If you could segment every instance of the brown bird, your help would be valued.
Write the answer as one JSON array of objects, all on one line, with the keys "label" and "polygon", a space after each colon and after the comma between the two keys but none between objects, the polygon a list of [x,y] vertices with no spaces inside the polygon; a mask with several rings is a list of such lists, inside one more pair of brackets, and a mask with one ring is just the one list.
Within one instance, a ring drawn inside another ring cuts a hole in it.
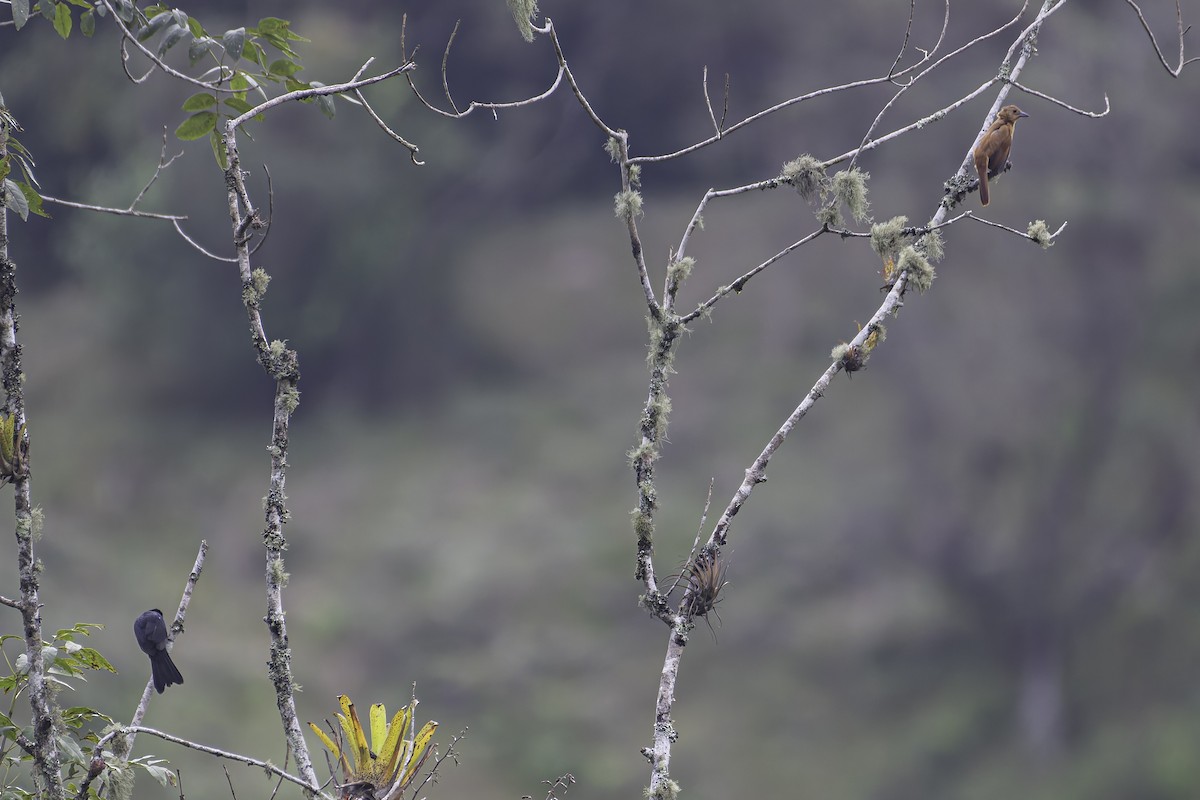
[{"label": "brown bird", "polygon": [[998,112],[995,120],[987,130],[973,154],[974,163],[979,177],[979,192],[982,205],[987,206],[990,200],[988,178],[996,176],[1006,165],[1011,150],[1016,120],[1030,116],[1015,105],[1006,105]]}]

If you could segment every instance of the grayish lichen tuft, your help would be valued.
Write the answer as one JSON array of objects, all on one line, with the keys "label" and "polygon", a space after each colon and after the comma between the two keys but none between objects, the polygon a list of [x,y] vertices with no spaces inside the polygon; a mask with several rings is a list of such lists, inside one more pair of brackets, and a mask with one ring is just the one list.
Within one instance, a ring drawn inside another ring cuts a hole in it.
[{"label": "grayish lichen tuft", "polygon": [[1043,249],[1047,249],[1053,245],[1052,237],[1045,220],[1037,220],[1029,224],[1027,231],[1027,236],[1042,247]]},{"label": "grayish lichen tuft", "polygon": [[642,198],[640,193],[631,189],[632,190],[623,190],[615,195],[615,214],[618,218],[629,220],[642,214]]},{"label": "grayish lichen tuft", "polygon": [[903,230],[909,219],[902,215],[894,217],[886,222],[876,224],[872,226],[870,238],[871,247],[881,259],[895,258],[904,239]]},{"label": "grayish lichen tuft", "polygon": [[912,246],[907,246],[901,252],[897,264],[897,270],[908,273],[909,285],[923,293],[929,289],[936,276],[935,270],[929,260]]},{"label": "grayish lichen tuft", "polygon": [[869,205],[866,183],[870,176],[869,174],[856,168],[840,171],[833,176],[833,193],[837,200],[845,204],[856,222],[863,223],[869,218]]},{"label": "grayish lichen tuft", "polygon": [[532,22],[538,11],[537,0],[507,0],[509,9],[521,35],[526,42],[533,42],[533,27]]},{"label": "grayish lichen tuft", "polygon": [[830,181],[819,160],[808,154],[804,154],[795,159],[784,164],[780,177],[783,181],[792,185],[805,200],[811,200],[828,192],[830,188]]}]

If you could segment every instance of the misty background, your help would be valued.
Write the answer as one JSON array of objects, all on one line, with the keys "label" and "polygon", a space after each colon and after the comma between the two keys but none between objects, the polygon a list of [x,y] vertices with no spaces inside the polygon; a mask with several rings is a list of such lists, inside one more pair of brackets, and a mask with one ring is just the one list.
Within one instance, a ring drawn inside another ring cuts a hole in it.
[{"label": "misty background", "polygon": [[[680,672],[672,773],[689,799],[781,794],[840,798],[1195,798],[1200,791],[1199,619],[1200,333],[1193,299],[1200,290],[1197,64],[1170,78],[1128,4],[1072,2],[1046,23],[1021,82],[1081,108],[1112,113],[1092,120],[1013,90],[1027,113],[985,216],[1022,230],[1035,218],[1067,229],[1050,250],[968,220],[945,229],[946,257],[928,294],[912,293],[864,372],[839,377],[781,450],[731,531],[721,621],[695,630]],[[667,631],[639,607],[629,515],[637,496],[627,460],[647,392],[645,303],[612,198],[621,186],[598,133],[567,89],[529,108],[450,121],[426,111],[398,79],[366,90],[386,122],[421,148],[422,168],[349,104],[330,122],[309,105],[277,110],[240,142],[261,199],[268,165],[274,185],[273,228],[254,261],[274,277],[262,307],[267,333],[299,351],[302,399],[290,432],[287,617],[301,720],[331,718],[338,694],[399,708],[417,682],[418,720],[438,719],[440,741],[469,726],[460,764],[428,796],[544,797],[541,781],[572,772],[576,800],[640,794]],[[107,626],[91,640],[118,668],[59,698],[128,719],[149,673],[130,626],[143,609],[173,610],[202,538],[212,546],[174,657],[187,681],[151,703],[148,726],[283,764],[284,744],[266,670],[261,501],[268,479],[272,384],[253,360],[236,269],[195,254],[164,224],[47,207],[54,220],[9,221],[11,256],[17,261],[34,501],[45,510],[41,612],[48,632],[82,620]],[[606,123],[629,131],[634,156],[670,152],[711,134],[700,81],[705,65],[715,103],[730,73],[729,122],[819,87],[883,75],[896,57],[910,10],[905,2],[543,3],[584,92]],[[825,236],[778,263],[690,328],[674,365],[670,442],[658,467],[660,574],[684,563],[713,479],[713,522],[764,444],[881,300],[879,262],[864,241]],[[39,18],[20,32],[0,27],[0,91],[23,130],[46,195],[124,207],[154,172],[164,127],[173,132],[191,88],[158,75],[136,87],[124,76],[111,22],[64,42]],[[518,99],[545,90],[556,72],[549,41],[522,42],[503,2],[212,2],[185,6],[212,32],[281,15],[303,36],[304,79],[338,82],[374,55],[380,71],[400,63],[401,13],[422,93],[442,107],[440,60],[455,20],[463,20],[447,65],[456,103]],[[642,237],[655,285],[704,191],[766,179],[802,152],[826,159],[855,147],[895,86],[834,94],[787,109],[685,159],[644,167]],[[787,188],[712,203],[689,249],[698,262],[679,300],[685,310],[817,226],[810,206]],[[929,219],[995,98],[990,91],[946,118],[864,155],[874,218]],[[230,255],[223,179],[207,143],[168,140],[186,154],[155,183],[142,208],[190,216],[188,232],[211,249]],[[1015,32],[982,43],[912,88],[881,122],[881,134],[932,112],[992,77]],[[157,753],[182,769],[185,793],[229,791],[216,761],[142,735],[135,754]],[[954,4],[943,53],[1011,19],[1019,3]],[[935,42],[944,6],[919,2],[909,48]],[[1172,4],[1145,4],[1163,50],[1177,51]],[[228,767],[242,797],[269,792],[258,770]],[[175,795],[139,775],[138,798]]]}]

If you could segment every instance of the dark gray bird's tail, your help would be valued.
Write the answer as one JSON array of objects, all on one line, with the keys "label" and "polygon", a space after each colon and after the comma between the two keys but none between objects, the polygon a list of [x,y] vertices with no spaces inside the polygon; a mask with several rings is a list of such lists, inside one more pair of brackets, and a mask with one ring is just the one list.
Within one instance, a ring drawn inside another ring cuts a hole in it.
[{"label": "dark gray bird's tail", "polygon": [[168,652],[161,650],[151,655],[152,677],[155,689],[159,694],[163,693],[166,687],[175,684],[182,684],[184,680],[181,674],[171,659]]}]

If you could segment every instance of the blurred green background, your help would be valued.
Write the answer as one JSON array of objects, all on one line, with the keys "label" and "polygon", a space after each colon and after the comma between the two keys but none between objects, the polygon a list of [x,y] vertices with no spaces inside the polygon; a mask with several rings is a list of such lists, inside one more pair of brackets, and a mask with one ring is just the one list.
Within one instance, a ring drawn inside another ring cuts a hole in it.
[{"label": "blurred green background", "polygon": [[[679,678],[673,772],[689,798],[776,795],[840,798],[1194,798],[1200,794],[1198,485],[1200,481],[1199,150],[1196,64],[1172,80],[1127,4],[1072,2],[1051,20],[1021,81],[1082,108],[1113,110],[1096,121],[1015,92],[1026,119],[986,216],[1022,230],[1034,218],[1069,227],[1049,251],[967,220],[945,231],[947,257],[929,294],[912,296],[865,372],[839,379],[784,446],[731,532],[723,623],[693,635]],[[535,107],[449,122],[422,109],[399,81],[368,90],[383,118],[423,150],[420,168],[350,105],[329,123],[309,106],[275,112],[241,144],[246,165],[268,164],[275,184],[274,228],[256,260],[274,276],[263,307],[268,333],[300,351],[302,404],[292,424],[287,611],[302,720],[330,717],[339,693],[397,708],[417,681],[421,717],[470,734],[431,797],[542,795],[539,781],[573,772],[572,799],[639,796],[667,630],[638,609],[629,511],[636,499],[626,459],[646,394],[644,302],[611,197],[620,187],[599,135],[566,90]],[[272,386],[252,359],[234,267],[198,257],[166,226],[51,207],[54,219],[9,224],[18,274],[36,501],[45,509],[43,615],[49,630],[81,620],[106,624],[94,642],[122,672],[96,676],[69,700],[128,718],[149,671],[129,628],[144,608],[173,609],[202,537],[213,546],[174,657],[188,682],[153,702],[147,724],[282,764],[283,744],[265,665],[261,499],[267,487]],[[669,151],[709,135],[700,71],[707,64],[714,93],[731,74],[730,121],[811,89],[883,74],[895,58],[910,10],[905,2],[544,3],[582,87],[607,123],[629,130],[635,156]],[[688,554],[712,477],[714,518],[768,438],[880,300],[878,261],[863,241],[823,238],[771,268],[684,339],[671,386],[674,412],[659,479],[658,569],[670,573]],[[0,90],[23,128],[46,194],[123,207],[153,172],[164,125],[173,131],[190,88],[156,75],[137,88],[123,76],[111,26],[65,43],[40,19],[19,33],[0,28]],[[448,66],[456,101],[514,99],[544,90],[555,74],[549,42],[522,43],[502,2],[211,2],[186,6],[210,31],[285,16],[303,36],[307,79],[344,80],[370,55],[381,69],[399,62],[402,12],[425,96],[439,98],[441,53],[456,19],[463,20]],[[656,280],[703,191],[767,178],[804,151],[825,159],[856,146],[894,86],[831,95],[781,112],[689,158],[645,168],[643,240]],[[790,189],[713,203],[690,249],[698,264],[680,299],[685,309],[815,227],[810,208]],[[991,92],[943,120],[864,156],[875,219],[928,220],[993,100]],[[157,182],[144,207],[192,216],[187,230],[210,248],[228,252],[223,179],[201,140]],[[998,36],[916,85],[882,121],[882,133],[929,113],[992,77],[1012,36]],[[142,736],[137,749],[170,757],[190,794],[228,791],[218,763]],[[954,4],[945,51],[1015,15],[1019,3]],[[912,45],[931,47],[942,21],[942,5],[918,3]],[[1175,52],[1173,7],[1145,10],[1167,51]],[[230,767],[241,797],[269,791],[259,771]],[[173,796],[143,777],[137,797]],[[6,594],[15,594],[15,563],[4,555]]]}]

